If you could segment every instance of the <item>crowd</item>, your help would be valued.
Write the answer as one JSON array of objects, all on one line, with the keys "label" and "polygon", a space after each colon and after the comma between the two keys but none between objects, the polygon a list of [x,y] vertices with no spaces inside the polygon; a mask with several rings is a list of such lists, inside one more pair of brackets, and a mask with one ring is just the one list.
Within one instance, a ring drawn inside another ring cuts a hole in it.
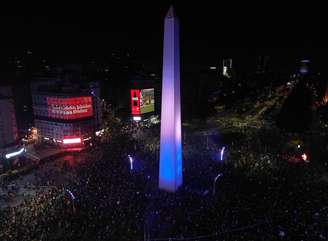
[{"label": "crowd", "polygon": [[[0,211],[0,240],[6,241],[57,240],[153,240],[157,239],[188,240],[326,240],[328,236],[328,209],[327,183],[317,179],[310,166],[302,166],[280,165],[273,149],[268,148],[264,154],[263,148],[256,148],[256,141],[246,144],[244,139],[230,143],[224,143],[228,151],[224,161],[219,161],[217,153],[222,146],[214,140],[204,141],[204,137],[196,137],[187,132],[184,147],[184,185],[176,194],[168,193],[157,190],[159,138],[159,127],[155,126],[141,130],[134,127],[126,127],[119,138],[110,141],[110,144],[99,144],[93,149],[81,154],[84,160],[73,166],[59,165],[60,171],[68,173],[70,177],[59,183],[55,177],[58,173],[53,171],[47,172],[40,172],[35,185],[37,192],[33,198],[28,198],[20,205]],[[130,170],[128,155],[132,155],[141,169],[137,170]],[[215,184],[216,191],[213,195],[213,179],[219,172],[224,175]],[[40,186],[50,187],[45,189]]]}]

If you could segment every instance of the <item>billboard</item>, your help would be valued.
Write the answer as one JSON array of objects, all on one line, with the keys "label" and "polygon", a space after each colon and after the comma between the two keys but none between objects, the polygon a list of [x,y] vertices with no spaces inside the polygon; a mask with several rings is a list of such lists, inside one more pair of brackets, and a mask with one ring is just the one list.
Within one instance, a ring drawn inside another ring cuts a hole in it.
[{"label": "billboard", "polygon": [[82,142],[81,138],[65,138],[67,139],[63,139],[63,144],[78,144],[82,143]]},{"label": "billboard", "polygon": [[132,89],[130,90],[131,102],[131,111],[132,115],[139,115],[140,113],[140,90]]},{"label": "billboard", "polygon": [[48,112],[48,116],[52,118],[60,119],[64,119],[68,120],[75,119],[90,117],[93,115],[92,100],[93,99],[89,96],[86,96],[82,97],[65,98],[51,97],[47,97]]},{"label": "billboard", "polygon": [[138,115],[146,113],[153,112],[155,108],[154,88],[149,88],[151,89],[140,89],[142,90],[136,89],[132,89],[130,90],[131,102],[131,111],[132,115]]},{"label": "billboard", "polygon": [[142,89],[140,93],[140,110],[141,114],[152,112],[154,112],[155,108],[154,90],[154,88],[150,88],[152,89]]}]

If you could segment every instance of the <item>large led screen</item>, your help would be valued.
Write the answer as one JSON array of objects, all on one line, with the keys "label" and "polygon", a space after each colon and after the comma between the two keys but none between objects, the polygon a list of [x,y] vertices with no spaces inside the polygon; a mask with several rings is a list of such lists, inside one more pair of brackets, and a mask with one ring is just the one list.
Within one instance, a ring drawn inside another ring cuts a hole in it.
[{"label": "large led screen", "polygon": [[152,112],[154,111],[155,107],[154,90],[154,88],[150,88],[152,89],[142,89],[140,92],[140,110],[141,114]]},{"label": "large led screen", "polygon": [[140,113],[140,91],[138,90],[132,89],[130,90],[131,100],[131,113],[134,115],[139,115]]},{"label": "large led screen", "polygon": [[84,97],[64,98],[51,97],[47,97],[48,111],[48,113],[49,117],[59,119],[76,119],[88,117],[93,116],[92,99],[89,95]]}]

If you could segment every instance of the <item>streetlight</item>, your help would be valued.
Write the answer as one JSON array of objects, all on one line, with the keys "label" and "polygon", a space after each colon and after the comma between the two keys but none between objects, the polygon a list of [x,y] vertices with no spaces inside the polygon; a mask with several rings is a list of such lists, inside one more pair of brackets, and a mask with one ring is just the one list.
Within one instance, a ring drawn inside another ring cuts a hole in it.
[{"label": "streetlight", "polygon": [[76,212],[75,203],[75,195],[68,189],[66,189],[66,192],[70,195],[72,202],[72,207],[74,214]]},{"label": "streetlight", "polygon": [[224,151],[225,151],[225,147],[224,146],[221,150],[220,155],[220,160],[223,161]]},{"label": "streetlight", "polygon": [[215,195],[216,189],[215,190],[216,184],[216,182],[218,178],[222,176],[222,173],[220,173],[214,178],[213,187],[213,195]]},{"label": "streetlight", "polygon": [[128,156],[130,163],[130,171],[134,170],[133,169],[133,161],[134,161],[132,157],[129,155]]}]

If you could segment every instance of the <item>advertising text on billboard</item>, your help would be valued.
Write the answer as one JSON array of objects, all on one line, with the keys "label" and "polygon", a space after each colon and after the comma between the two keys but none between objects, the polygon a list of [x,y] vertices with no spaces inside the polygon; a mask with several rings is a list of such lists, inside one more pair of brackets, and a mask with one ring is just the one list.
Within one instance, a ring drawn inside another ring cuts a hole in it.
[{"label": "advertising text on billboard", "polygon": [[84,97],[64,98],[52,97],[48,97],[47,99],[48,109],[48,113],[49,117],[59,119],[77,119],[82,118],[89,117],[93,115],[92,103],[92,99],[89,95]]}]

